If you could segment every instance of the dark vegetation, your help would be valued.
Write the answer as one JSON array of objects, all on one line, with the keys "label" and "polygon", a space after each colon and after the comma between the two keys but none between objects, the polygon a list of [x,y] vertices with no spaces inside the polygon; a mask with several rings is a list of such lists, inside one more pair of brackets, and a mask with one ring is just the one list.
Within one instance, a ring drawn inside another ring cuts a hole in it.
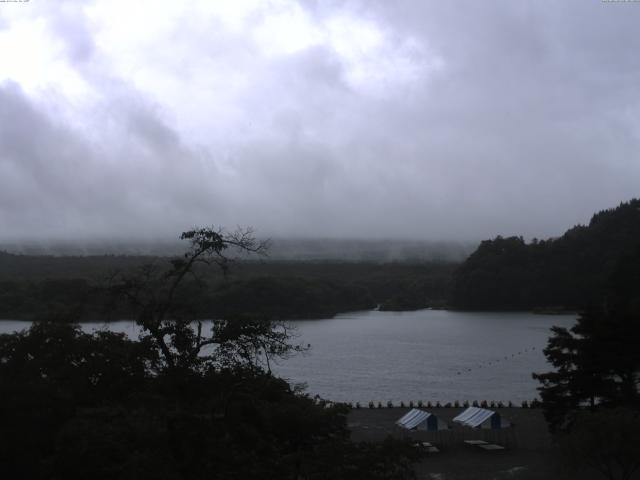
[{"label": "dark vegetation", "polygon": [[560,430],[570,427],[575,413],[582,407],[592,409],[608,407],[640,407],[640,351],[638,347],[640,340],[640,248],[636,254],[621,261],[610,281],[610,290],[604,301],[597,301],[581,313],[576,324],[570,329],[554,327],[545,354],[556,371],[533,376],[541,382],[540,393],[545,406],[545,414],[553,430]]},{"label": "dark vegetation", "polygon": [[[121,334],[102,332],[91,335],[82,333],[76,325],[38,321],[26,333],[0,336],[0,457],[4,478],[21,479],[198,479],[202,478],[231,479],[297,478],[306,479],[411,478],[411,461],[416,454],[403,443],[393,441],[380,445],[350,443],[346,422],[347,407],[339,405],[328,406],[297,392],[282,380],[275,378],[246,359],[235,358],[232,366],[219,359],[176,369],[168,366],[151,340],[130,341]],[[220,348],[231,347],[235,340],[227,337]]]},{"label": "dark vegetation", "polygon": [[541,382],[540,392],[544,413],[551,430],[555,432],[560,447],[573,468],[578,470],[585,466],[591,467],[609,479],[629,479],[640,467],[640,348],[640,247],[635,252],[620,258],[609,279],[604,299],[596,298],[580,315],[576,324],[570,329],[554,327],[545,354],[555,371],[533,375]]},{"label": "dark vegetation", "polygon": [[[207,282],[207,288],[189,293],[188,300],[193,306],[196,317],[209,318],[233,314],[266,315],[283,319],[328,317],[342,312],[375,308],[402,310],[441,306],[446,303],[452,273],[457,264],[449,263],[376,263],[271,261],[268,257],[262,260],[240,260],[234,263],[226,278],[220,271],[198,271]],[[34,319],[57,312],[80,321],[131,318],[132,312],[128,306],[121,306],[116,310],[104,308],[106,298],[101,287],[114,272],[125,272],[145,264],[162,265],[168,261],[166,257],[92,256],[84,257],[65,257],[16,255],[0,252],[0,318],[21,319]]]},{"label": "dark vegetation", "polygon": [[4,477],[16,479],[148,479],[268,479],[363,479],[414,478],[411,464],[418,454],[408,444],[390,439],[380,444],[352,443],[346,425],[346,407],[312,399],[270,374],[270,359],[300,352],[284,326],[269,319],[240,317],[215,320],[210,331],[194,318],[189,304],[181,301],[181,294],[207,288],[195,267],[217,266],[225,270],[228,266],[226,252],[233,248],[259,253],[264,249],[247,231],[228,234],[206,228],[183,233],[190,246],[184,256],[162,265],[146,265],[111,277],[105,292],[115,303],[127,303],[143,333],[136,342],[114,332],[83,333],[77,325],[56,320],[35,322],[27,332],[0,335],[0,460]]},{"label": "dark vegetation", "polygon": [[[203,228],[182,234],[190,246],[184,256],[175,258],[139,257],[38,258],[2,255],[0,301],[5,317],[40,317],[27,332],[0,336],[0,461],[8,478],[212,478],[235,479],[412,478],[417,452],[405,443],[391,440],[375,444],[351,442],[346,425],[347,407],[313,399],[270,373],[271,360],[302,352],[280,319],[331,315],[343,309],[368,308],[377,303],[383,308],[438,306],[452,290],[456,305],[468,308],[581,308],[580,318],[572,329],[554,328],[545,353],[555,370],[534,375],[541,383],[542,408],[564,458],[576,471],[588,465],[610,479],[629,479],[640,467],[640,349],[640,201],[635,200],[595,215],[588,226],[571,228],[561,239],[526,243],[520,238],[487,240],[457,271],[451,286],[452,264],[376,264],[268,262],[246,261],[235,264],[231,275],[220,275],[229,269],[228,251],[261,252],[265,248],[246,231],[230,234]],[[72,321],[95,316],[134,317],[143,333],[137,342],[112,332],[84,333]],[[201,318],[214,318],[211,329],[205,331]]]},{"label": "dark vegetation", "polygon": [[[541,312],[579,311],[595,298],[604,298],[608,279],[621,258],[631,255],[640,244],[640,200],[632,200],[613,209],[601,211],[593,216],[588,226],[576,226],[557,239],[525,241],[522,237],[497,238],[483,241],[462,265],[444,262],[394,263],[328,261],[238,260],[228,275],[196,268],[196,272],[207,282],[207,289],[183,290],[184,300],[192,305],[194,315],[203,319],[231,315],[266,315],[283,319],[328,317],[343,312],[378,307],[382,310],[406,310],[449,307],[473,310],[537,310]],[[124,272],[145,264],[164,265],[169,257],[102,256],[66,257],[14,255],[0,252],[0,318],[35,319],[58,312],[64,317],[82,321],[129,318],[132,314],[131,308],[105,309],[104,281],[115,272]]]},{"label": "dark vegetation", "polygon": [[602,299],[606,294],[607,282],[620,260],[633,254],[640,246],[640,200],[634,199],[613,209],[601,211],[593,216],[588,226],[576,226],[557,239],[537,240],[527,243],[520,237],[498,238],[483,241],[478,248],[461,266],[455,274],[452,292],[452,303],[457,308],[476,310],[521,310],[576,311],[585,307],[596,299]]}]

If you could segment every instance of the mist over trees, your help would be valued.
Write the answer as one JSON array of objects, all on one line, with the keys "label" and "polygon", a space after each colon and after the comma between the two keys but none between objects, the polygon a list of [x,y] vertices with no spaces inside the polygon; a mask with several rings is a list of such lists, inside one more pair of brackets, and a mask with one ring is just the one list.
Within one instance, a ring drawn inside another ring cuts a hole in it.
[{"label": "mist over trees", "polygon": [[[322,260],[327,251],[312,254],[308,243],[297,253],[308,260],[286,260],[276,255],[259,261],[241,258],[226,279],[219,274],[203,273],[208,282],[207,288],[188,293],[190,305],[201,319],[232,314],[266,314],[281,318],[323,318],[342,312],[379,307],[388,310],[452,307],[473,310],[514,310],[575,311],[585,307],[593,298],[602,298],[606,291],[607,280],[620,258],[631,254],[640,241],[640,201],[635,199],[595,214],[588,226],[575,226],[559,238],[527,242],[521,237],[499,237],[484,241],[461,265],[448,261],[410,261],[384,262],[387,256],[365,255],[366,261]],[[59,310],[79,320],[118,318],[130,318],[131,310],[123,307],[107,317],[102,306],[104,302],[96,288],[112,270],[126,271],[145,263],[164,262],[166,257],[108,255],[63,257],[18,255],[0,251],[0,317],[17,319],[32,319]]]},{"label": "mist over trees", "polygon": [[[433,262],[459,262],[466,258],[476,245],[472,242],[413,240],[357,238],[350,239],[330,238],[297,238],[276,237],[269,240],[270,245],[268,258],[272,261],[337,262],[366,262],[377,263],[400,262],[410,263]],[[0,239],[0,251],[21,255],[39,256],[43,259],[48,256],[58,257],[79,258],[90,256],[97,258],[102,256],[117,257],[172,256],[181,254],[183,245],[178,241],[160,237],[146,240],[124,239],[49,240],[45,238],[24,240],[19,242]]]}]

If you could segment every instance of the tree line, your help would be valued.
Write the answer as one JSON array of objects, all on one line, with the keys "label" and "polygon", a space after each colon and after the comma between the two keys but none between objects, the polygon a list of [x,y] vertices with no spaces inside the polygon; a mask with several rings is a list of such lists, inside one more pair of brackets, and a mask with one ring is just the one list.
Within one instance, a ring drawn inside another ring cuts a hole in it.
[{"label": "tree line", "polygon": [[[226,276],[219,272],[196,267],[195,271],[207,282],[207,289],[196,288],[196,282],[190,281],[177,294],[182,301],[190,303],[196,317],[213,318],[232,314],[263,315],[285,319],[310,318],[326,318],[342,312],[371,309],[379,305],[384,309],[404,310],[446,305],[452,272],[457,264],[443,263],[376,263],[272,261],[268,258],[236,261]],[[146,265],[164,265],[167,257],[122,257],[118,256],[72,257],[23,256],[0,253],[0,318],[32,320],[55,314],[64,317],[82,321],[130,318],[133,313],[129,305],[110,306],[103,286],[110,276]]]},{"label": "tree line", "polygon": [[476,310],[530,310],[534,309],[571,310],[576,311],[585,307],[595,299],[602,299],[606,294],[608,281],[620,259],[632,255],[640,245],[640,199],[621,203],[618,207],[596,213],[587,226],[577,226],[570,229],[560,238],[527,242],[521,237],[496,238],[484,241],[455,272],[452,284],[451,303],[457,308]]},{"label": "tree line", "polygon": [[[190,292],[186,297],[201,318],[232,314],[266,314],[283,318],[321,318],[352,310],[368,309],[378,306],[383,310],[406,310],[449,307],[472,310],[505,310],[576,311],[606,294],[607,281],[620,258],[631,254],[640,242],[640,200],[634,199],[615,208],[596,213],[587,226],[575,226],[559,238],[526,242],[522,237],[499,237],[481,242],[477,249],[461,264],[441,262],[408,263],[350,262],[323,261],[313,262],[239,260],[226,278],[219,272],[200,272],[207,279],[208,289]],[[0,252],[0,318],[33,319],[60,310],[64,316],[75,315],[78,320],[105,319],[103,288],[98,288],[111,272],[128,270],[143,264],[163,263],[167,258],[114,256],[62,257],[13,255]],[[132,312],[121,305],[120,310],[107,310],[117,318],[127,318]]]}]

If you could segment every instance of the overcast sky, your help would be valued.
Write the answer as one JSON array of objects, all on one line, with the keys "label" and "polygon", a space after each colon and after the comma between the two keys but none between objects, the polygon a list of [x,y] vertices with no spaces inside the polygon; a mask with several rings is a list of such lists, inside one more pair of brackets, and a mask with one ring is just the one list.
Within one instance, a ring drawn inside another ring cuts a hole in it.
[{"label": "overcast sky", "polygon": [[574,224],[587,222],[592,213],[640,195],[640,2],[562,1],[379,1],[109,0],[68,1],[32,0],[28,2],[0,2],[0,239],[173,237],[193,225],[253,225],[261,235],[474,240],[513,233],[533,237],[557,236]]}]

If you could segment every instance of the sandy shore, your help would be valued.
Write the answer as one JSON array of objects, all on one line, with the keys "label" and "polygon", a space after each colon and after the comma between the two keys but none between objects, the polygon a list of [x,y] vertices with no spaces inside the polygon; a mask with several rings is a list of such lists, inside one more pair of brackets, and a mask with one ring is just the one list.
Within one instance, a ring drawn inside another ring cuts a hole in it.
[{"label": "sandy shore", "polygon": [[[388,408],[376,409],[363,408],[351,410],[348,419],[353,441],[379,441],[390,435],[435,443],[442,452],[426,456],[416,467],[416,472],[419,479],[447,480],[496,479],[595,479],[600,477],[587,470],[573,474],[564,469],[559,453],[555,449],[541,410],[537,409],[509,408],[499,408],[500,413],[508,420],[513,423],[514,427],[504,432],[492,432],[472,430],[454,425],[451,431],[438,434],[431,432],[406,432],[396,427],[394,422],[408,411],[408,408]],[[467,446],[463,440],[480,439],[505,446],[506,450],[489,452]],[[462,408],[436,408],[429,410],[443,420],[450,423],[453,418],[465,409]]]}]

